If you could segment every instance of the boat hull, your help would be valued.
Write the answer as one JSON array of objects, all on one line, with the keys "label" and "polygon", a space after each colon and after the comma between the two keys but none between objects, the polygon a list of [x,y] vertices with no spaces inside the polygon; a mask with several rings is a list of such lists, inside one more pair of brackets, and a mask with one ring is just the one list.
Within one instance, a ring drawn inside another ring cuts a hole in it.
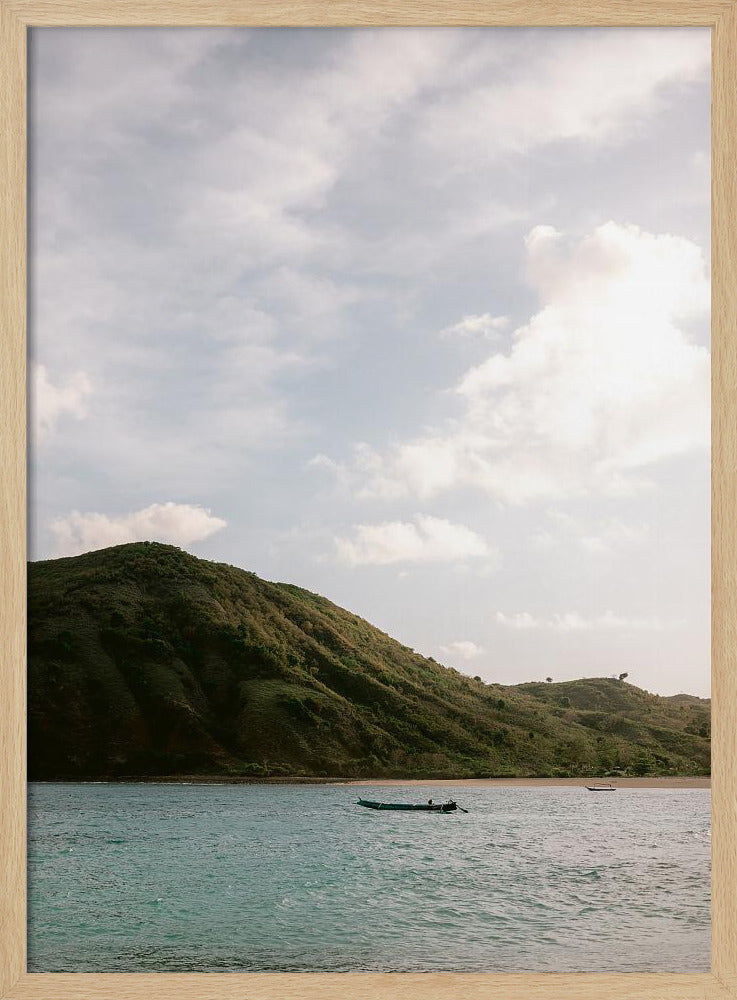
[{"label": "boat hull", "polygon": [[455,811],[458,808],[455,802],[432,804],[410,804],[386,803],[368,800],[359,799],[357,804],[365,807],[379,810],[410,811],[437,812],[442,813]]}]

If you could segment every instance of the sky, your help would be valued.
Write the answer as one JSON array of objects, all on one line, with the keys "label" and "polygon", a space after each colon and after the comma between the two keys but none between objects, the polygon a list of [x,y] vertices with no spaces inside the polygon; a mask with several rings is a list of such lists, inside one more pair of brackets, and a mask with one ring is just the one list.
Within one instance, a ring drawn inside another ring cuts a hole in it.
[{"label": "sky", "polygon": [[653,692],[709,694],[709,445],[710,37],[706,29],[68,29],[30,31],[30,549],[34,560],[65,556],[135,540],[157,540],[325,595],[422,654],[497,684],[618,674]]}]

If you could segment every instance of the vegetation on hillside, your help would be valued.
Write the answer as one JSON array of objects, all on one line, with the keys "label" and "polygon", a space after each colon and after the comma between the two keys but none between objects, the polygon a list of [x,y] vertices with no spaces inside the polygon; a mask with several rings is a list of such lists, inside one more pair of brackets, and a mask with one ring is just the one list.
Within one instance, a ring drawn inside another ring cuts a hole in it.
[{"label": "vegetation on hillside", "polygon": [[291,585],[265,582],[250,572],[196,558],[170,545],[139,543],[29,565],[29,641],[28,670],[29,775],[36,779],[194,774],[430,777],[709,774],[709,702],[688,696],[658,697],[615,678],[500,686],[471,678],[419,655],[360,618],[317,595]]}]

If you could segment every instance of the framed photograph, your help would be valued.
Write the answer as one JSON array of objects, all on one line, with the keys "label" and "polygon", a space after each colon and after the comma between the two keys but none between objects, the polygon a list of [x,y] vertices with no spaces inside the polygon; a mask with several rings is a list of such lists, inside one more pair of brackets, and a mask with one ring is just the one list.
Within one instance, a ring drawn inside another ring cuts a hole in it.
[{"label": "framed photograph", "polygon": [[737,290],[737,0],[522,4],[472,0],[147,2],[0,0],[0,90],[2,97],[0,336],[0,999],[194,998],[610,998],[614,1000],[737,1000]]}]

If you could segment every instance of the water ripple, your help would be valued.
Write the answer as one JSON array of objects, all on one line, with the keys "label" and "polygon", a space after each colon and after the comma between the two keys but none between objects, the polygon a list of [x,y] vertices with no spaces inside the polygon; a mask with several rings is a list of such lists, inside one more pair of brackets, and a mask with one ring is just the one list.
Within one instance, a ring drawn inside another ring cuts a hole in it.
[{"label": "water ripple", "polygon": [[[34,972],[195,971],[589,971],[692,972],[709,970],[709,792],[702,790],[620,790],[602,802],[575,788],[444,789],[471,811],[467,814],[372,813],[357,807],[354,789],[336,786],[31,785],[29,800],[29,970]],[[368,798],[417,798],[416,789],[361,789]]]}]

